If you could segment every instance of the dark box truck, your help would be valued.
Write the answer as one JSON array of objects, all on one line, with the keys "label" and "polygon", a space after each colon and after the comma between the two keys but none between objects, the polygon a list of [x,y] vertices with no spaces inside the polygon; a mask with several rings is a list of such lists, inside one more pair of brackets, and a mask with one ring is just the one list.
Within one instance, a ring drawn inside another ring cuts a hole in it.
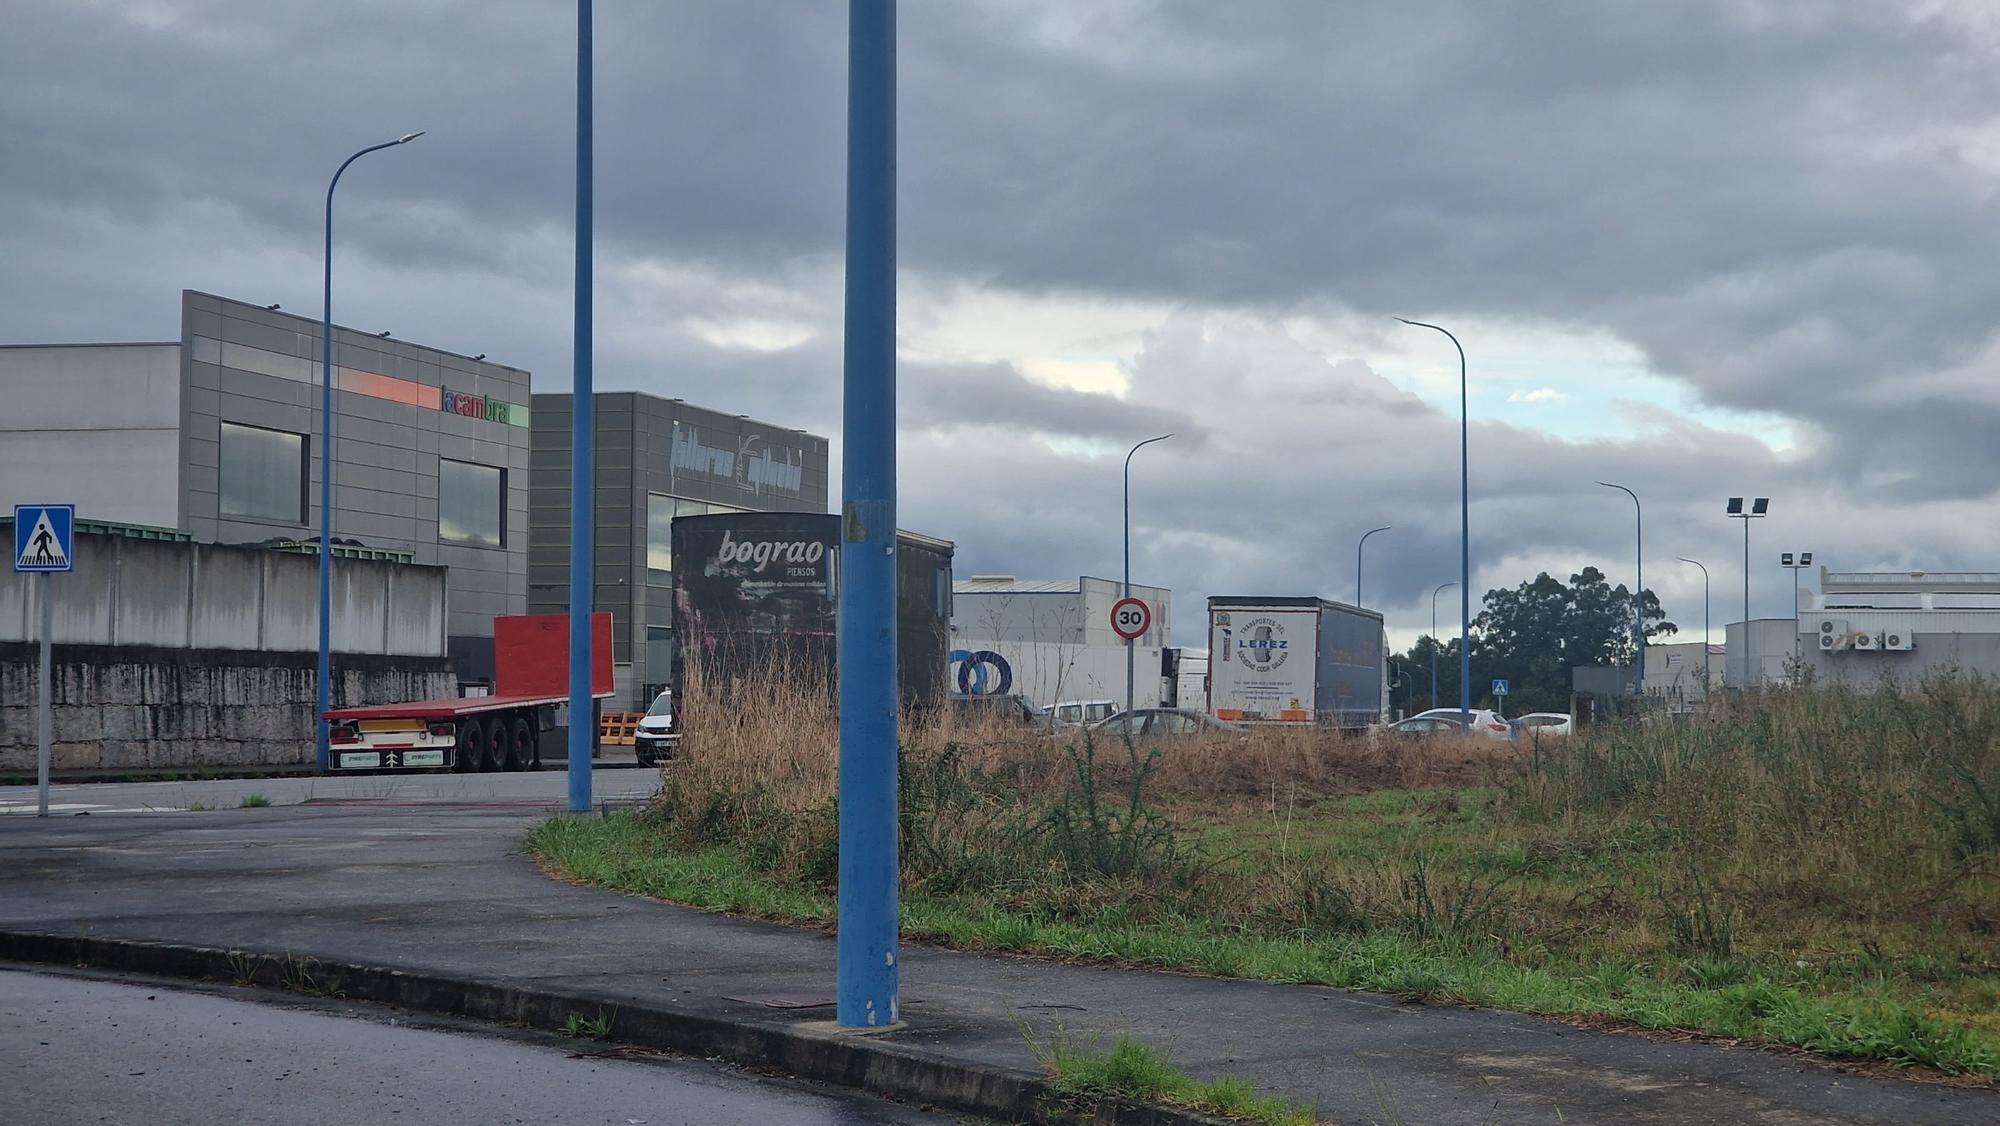
[{"label": "dark box truck", "polygon": [[[816,513],[730,513],[676,518],[671,529],[674,588],[672,630],[676,670],[690,654],[699,654],[708,675],[728,678],[757,675],[783,662],[822,671],[831,685],[835,671],[840,518]],[[897,643],[899,700],[904,710],[929,710],[945,699],[954,546],[950,542],[907,532],[897,533]]]}]

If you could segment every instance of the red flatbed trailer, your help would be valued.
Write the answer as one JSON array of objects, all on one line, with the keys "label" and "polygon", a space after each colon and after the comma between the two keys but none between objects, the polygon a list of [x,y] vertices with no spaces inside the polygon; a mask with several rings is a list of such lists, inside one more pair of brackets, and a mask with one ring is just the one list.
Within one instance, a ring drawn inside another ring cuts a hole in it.
[{"label": "red flatbed trailer", "polygon": [[[461,772],[539,769],[541,732],[554,728],[557,709],[568,703],[568,615],[554,614],[495,618],[495,694],[481,697],[458,697],[333,709],[325,713],[330,733],[330,767],[336,771],[449,769]],[[592,695],[597,700],[613,693],[611,614],[601,611],[592,615]]]}]

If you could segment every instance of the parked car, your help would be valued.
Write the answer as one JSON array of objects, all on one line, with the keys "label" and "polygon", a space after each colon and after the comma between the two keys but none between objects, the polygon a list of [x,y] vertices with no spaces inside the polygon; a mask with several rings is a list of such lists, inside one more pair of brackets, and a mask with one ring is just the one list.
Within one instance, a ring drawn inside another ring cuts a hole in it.
[{"label": "parked car", "polygon": [[1011,727],[1025,727],[1046,731],[1052,721],[1047,713],[1022,696],[954,693],[949,700],[956,721],[968,724],[990,723]]},{"label": "parked car", "polygon": [[643,766],[655,766],[659,761],[673,758],[678,740],[673,711],[673,694],[670,688],[659,693],[642,718],[634,735],[634,748],[637,759]]},{"label": "parked car", "polygon": [[1055,728],[1081,727],[1100,722],[1119,710],[1116,702],[1111,700],[1072,700],[1056,703],[1049,711],[1052,723]]},{"label": "parked car", "polygon": [[1545,735],[1570,735],[1573,730],[1573,717],[1564,713],[1538,712],[1524,715],[1511,720],[1512,735],[1515,739]]},{"label": "parked car", "polygon": [[1380,732],[1399,737],[1418,737],[1443,734],[1464,733],[1466,729],[1456,718],[1446,718],[1442,716],[1420,715],[1381,727]]},{"label": "parked car", "polygon": [[[1471,730],[1498,739],[1510,739],[1512,734],[1512,729],[1508,720],[1492,709],[1476,709],[1470,709]],[[1457,723],[1461,715],[1460,709],[1454,707],[1430,709],[1409,718],[1445,718]]]},{"label": "parked car", "polygon": [[1156,708],[1140,708],[1129,713],[1121,711],[1089,725],[1090,730],[1123,736],[1129,727],[1133,737],[1170,736],[1244,732],[1240,726],[1213,718],[1203,713],[1182,709]]}]

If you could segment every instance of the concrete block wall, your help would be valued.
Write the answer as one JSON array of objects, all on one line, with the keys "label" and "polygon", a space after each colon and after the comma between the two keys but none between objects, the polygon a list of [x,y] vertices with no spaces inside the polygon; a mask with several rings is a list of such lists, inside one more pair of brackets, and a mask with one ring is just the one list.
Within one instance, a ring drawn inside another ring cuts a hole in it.
[{"label": "concrete block wall", "polygon": [[[53,648],[52,769],[60,773],[187,771],[310,766],[314,760],[315,654],[89,645],[58,645]],[[454,696],[458,680],[444,657],[343,656],[335,663],[334,706]],[[0,775],[30,775],[36,770],[37,649],[32,644],[0,643]]]}]

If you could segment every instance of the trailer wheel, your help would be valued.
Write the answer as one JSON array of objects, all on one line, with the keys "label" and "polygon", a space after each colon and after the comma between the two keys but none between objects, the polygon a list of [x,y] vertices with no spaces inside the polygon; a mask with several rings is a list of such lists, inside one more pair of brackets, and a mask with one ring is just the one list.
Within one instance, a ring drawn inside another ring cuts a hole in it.
[{"label": "trailer wheel", "polygon": [[457,744],[454,757],[453,770],[458,773],[468,773],[482,770],[485,753],[485,729],[476,719],[463,721],[459,725]]},{"label": "trailer wheel", "polygon": [[525,719],[517,717],[512,721],[505,768],[510,771],[523,771],[530,768],[535,748],[534,735],[530,724]]},{"label": "trailer wheel", "polygon": [[505,770],[507,766],[509,735],[505,717],[496,717],[487,724],[485,755],[482,761],[481,770],[489,772],[499,772]]}]

